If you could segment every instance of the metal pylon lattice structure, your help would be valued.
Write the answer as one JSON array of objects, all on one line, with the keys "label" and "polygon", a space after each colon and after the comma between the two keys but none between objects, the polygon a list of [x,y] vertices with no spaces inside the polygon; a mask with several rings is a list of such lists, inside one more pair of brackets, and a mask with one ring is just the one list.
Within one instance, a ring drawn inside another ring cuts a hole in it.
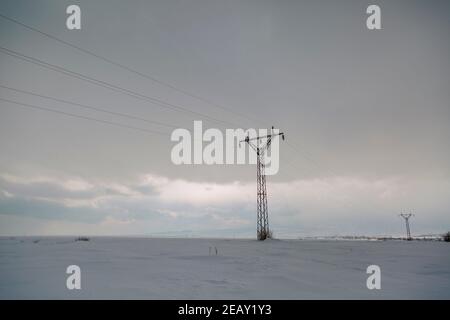
[{"label": "metal pylon lattice structure", "polygon": [[273,137],[281,136],[284,141],[285,138],[284,133],[280,132],[274,133],[274,127],[272,127],[271,133],[264,136],[258,136],[254,138],[246,137],[242,142],[246,142],[256,152],[257,158],[257,240],[264,240],[271,237],[271,233],[269,227],[266,183],[265,166],[265,153],[270,147]]},{"label": "metal pylon lattice structure", "polygon": [[411,234],[410,231],[409,219],[414,215],[410,213],[411,214],[402,214],[398,215],[405,219],[406,228],[407,234],[407,240],[412,240]]}]

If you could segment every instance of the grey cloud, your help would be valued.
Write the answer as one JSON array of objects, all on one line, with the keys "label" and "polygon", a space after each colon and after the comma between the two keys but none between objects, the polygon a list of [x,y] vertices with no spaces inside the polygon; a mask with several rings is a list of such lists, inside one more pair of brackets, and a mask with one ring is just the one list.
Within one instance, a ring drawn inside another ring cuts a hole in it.
[{"label": "grey cloud", "polygon": [[75,190],[68,190],[61,185],[50,182],[41,182],[23,183],[7,181],[4,178],[0,177],[0,189],[9,193],[13,195],[19,195],[23,197],[34,197],[55,198],[59,199],[69,197],[75,199],[82,199],[91,198],[96,195],[98,195],[98,191],[87,190],[83,191]]},{"label": "grey cloud", "polygon": [[35,218],[51,220],[58,220],[77,221],[91,223],[98,223],[106,216],[96,210],[84,207],[68,207],[64,206],[59,203],[41,200],[19,197],[14,197],[10,198],[0,197],[0,213],[4,215],[26,216]]},{"label": "grey cloud", "polygon": [[[66,190],[62,194],[53,191],[63,183],[51,177],[45,178],[47,184],[28,182],[25,194],[0,193],[0,214],[5,215],[37,218],[52,221],[79,222],[97,226],[101,229],[110,224],[127,224],[127,232],[161,233],[188,229],[198,235],[212,234],[209,230],[223,230],[231,228],[238,230],[246,230],[255,224],[255,204],[254,185],[241,183],[219,184],[200,183],[178,179],[172,180],[164,177],[147,174],[126,184],[122,184],[119,189],[130,190],[147,186],[152,190],[149,194],[144,193],[100,195],[96,192],[91,193],[90,197],[80,198],[77,190]],[[309,234],[315,230],[321,230],[321,234],[353,233],[357,230],[364,233],[397,234],[402,233],[402,227],[397,218],[398,213],[406,208],[413,208],[418,216],[415,220],[418,232],[429,232],[433,229],[441,229],[450,222],[447,208],[450,206],[450,188],[447,180],[412,180],[408,178],[366,179],[350,177],[304,180],[282,183],[272,183],[269,188],[269,197],[270,222],[275,231],[281,236],[285,234]],[[83,181],[82,185],[89,185],[91,190],[109,189],[108,184],[103,182]],[[179,191],[186,189],[190,192],[203,191],[193,197]],[[2,190],[12,190],[7,182],[3,181]],[[29,193],[35,187],[44,188],[38,193]],[[24,181],[22,177],[11,177],[11,181]],[[78,181],[78,177],[68,181]],[[45,193],[48,186],[49,194]]]}]

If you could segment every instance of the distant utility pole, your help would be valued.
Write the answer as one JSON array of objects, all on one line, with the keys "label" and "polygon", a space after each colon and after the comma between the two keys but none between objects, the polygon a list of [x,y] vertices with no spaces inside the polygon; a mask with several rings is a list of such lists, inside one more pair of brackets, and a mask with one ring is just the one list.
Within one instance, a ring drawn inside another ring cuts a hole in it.
[{"label": "distant utility pole", "polygon": [[[284,142],[285,137],[283,132],[274,134],[273,131],[274,127],[273,126],[270,134],[263,136],[258,136],[250,139],[248,135],[242,142],[246,142],[257,154],[257,240],[264,240],[271,237],[271,234],[269,228],[266,184],[265,167],[265,160],[264,162],[265,151],[270,147],[272,139],[277,136],[281,136]],[[265,138],[265,144],[261,145],[261,140]],[[252,142],[256,140],[256,144]]]},{"label": "distant utility pole", "polygon": [[402,214],[398,215],[405,219],[406,228],[407,234],[407,241],[412,240],[410,230],[409,219],[414,215],[410,213],[411,214]]}]

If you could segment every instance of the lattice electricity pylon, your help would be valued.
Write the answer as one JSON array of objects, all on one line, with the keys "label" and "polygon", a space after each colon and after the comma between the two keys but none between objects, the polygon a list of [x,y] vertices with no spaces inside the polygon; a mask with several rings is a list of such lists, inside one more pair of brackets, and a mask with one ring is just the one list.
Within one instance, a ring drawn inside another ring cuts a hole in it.
[{"label": "lattice electricity pylon", "polygon": [[410,213],[411,214],[400,214],[399,216],[403,217],[405,220],[407,235],[407,239],[408,241],[412,240],[411,234],[410,231],[409,219],[414,215]]},{"label": "lattice electricity pylon", "polygon": [[[270,146],[273,138],[277,136],[281,136],[283,140],[285,139],[284,132],[276,133],[273,132],[274,128],[273,126],[270,134],[253,138],[246,137],[245,140],[239,141],[248,143],[251,148],[256,152],[257,156],[257,240],[264,240],[271,237],[269,227],[266,183],[265,168],[265,162],[264,160],[265,152]],[[265,140],[265,144],[261,145],[263,139]],[[252,142],[256,140],[256,144]]]}]

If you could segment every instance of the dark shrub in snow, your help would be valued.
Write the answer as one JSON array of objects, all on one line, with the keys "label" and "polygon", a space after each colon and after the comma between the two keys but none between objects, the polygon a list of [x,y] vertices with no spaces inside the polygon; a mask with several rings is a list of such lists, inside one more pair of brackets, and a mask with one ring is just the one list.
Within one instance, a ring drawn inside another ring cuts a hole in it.
[{"label": "dark shrub in snow", "polygon": [[450,232],[448,232],[443,235],[443,240],[446,242],[450,242]]}]

